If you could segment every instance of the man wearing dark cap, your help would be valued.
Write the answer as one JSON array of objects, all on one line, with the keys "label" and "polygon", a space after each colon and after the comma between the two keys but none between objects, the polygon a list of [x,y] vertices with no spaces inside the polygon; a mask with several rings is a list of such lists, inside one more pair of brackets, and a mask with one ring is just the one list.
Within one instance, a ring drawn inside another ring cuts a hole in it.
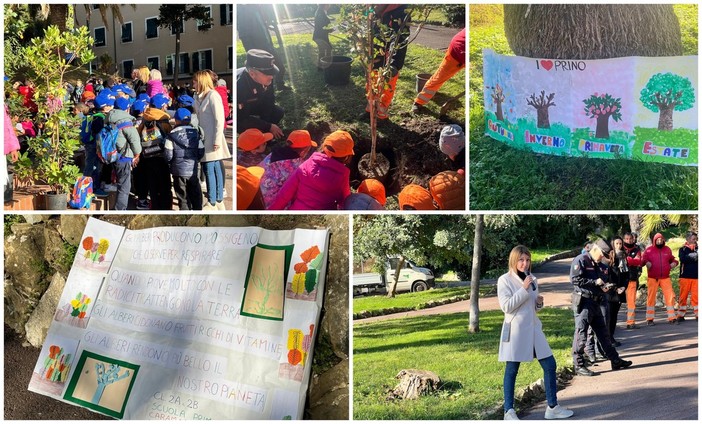
[{"label": "man wearing dark cap", "polygon": [[279,71],[272,54],[263,50],[252,49],[247,51],[247,55],[245,67],[237,69],[237,132],[240,133],[251,128],[255,128],[265,133],[272,133],[275,138],[283,138],[283,131],[277,126],[284,114],[284,110],[279,106],[275,104],[275,94],[271,85],[273,78]]},{"label": "man wearing dark cap", "polygon": [[570,273],[570,280],[574,287],[573,304],[575,314],[575,330],[572,348],[573,362],[577,375],[590,376],[596,375],[585,365],[584,354],[588,328],[592,327],[607,357],[611,362],[612,371],[631,366],[633,362],[621,359],[615,348],[611,343],[604,317],[599,304],[604,301],[604,293],[611,289],[607,284],[608,277],[607,266],[603,264],[612,248],[604,239],[598,239],[591,247],[589,251],[581,254],[573,260]]}]

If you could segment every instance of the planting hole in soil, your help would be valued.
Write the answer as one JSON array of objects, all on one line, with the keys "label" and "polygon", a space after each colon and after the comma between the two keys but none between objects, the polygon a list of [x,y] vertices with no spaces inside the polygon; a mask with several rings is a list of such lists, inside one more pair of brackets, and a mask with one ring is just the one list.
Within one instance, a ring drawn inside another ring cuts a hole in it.
[{"label": "planting hole in soil", "polygon": [[355,188],[365,179],[370,178],[375,178],[385,185],[386,195],[398,194],[401,189],[398,176],[399,169],[398,165],[398,157],[395,151],[390,147],[379,147],[376,153],[376,165],[370,170],[370,141],[366,143],[360,143],[355,148],[355,155],[353,161],[349,166],[351,170],[351,186]]}]

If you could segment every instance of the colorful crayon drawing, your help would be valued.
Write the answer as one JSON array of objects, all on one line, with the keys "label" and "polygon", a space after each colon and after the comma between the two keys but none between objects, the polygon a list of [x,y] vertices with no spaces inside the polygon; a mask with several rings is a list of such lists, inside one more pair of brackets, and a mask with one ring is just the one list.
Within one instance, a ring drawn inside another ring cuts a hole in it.
[{"label": "colorful crayon drawing", "polygon": [[59,346],[51,345],[49,349],[49,355],[44,360],[44,367],[42,373],[41,373],[46,380],[54,382],[65,382],[68,376],[71,366],[72,355],[64,352],[64,349]]},{"label": "colorful crayon drawing", "polygon": [[88,320],[87,317],[88,308],[92,301],[92,299],[82,292],[78,292],[75,298],[61,308],[57,309],[55,316],[55,320],[61,322],[77,327],[86,328]]},{"label": "colorful crayon drawing", "polygon": [[82,240],[82,246],[85,251],[83,256],[86,260],[89,259],[94,263],[100,263],[104,262],[106,254],[108,250],[110,245],[109,240],[102,238],[98,240],[100,241],[95,241],[92,236],[88,236]]},{"label": "colorful crayon drawing", "polygon": [[78,345],[78,341],[62,337],[49,334],[45,340],[36,365],[35,365],[29,385],[30,390],[51,396],[61,396],[73,370],[75,361],[75,352]]},{"label": "colorful crayon drawing", "polygon": [[309,333],[304,334],[302,330],[293,328],[288,330],[288,334],[287,347],[288,351],[287,356],[287,363],[280,364],[279,371],[279,377],[298,381],[302,381],[304,368],[307,362],[310,349],[311,350],[314,333],[315,324],[309,324]]},{"label": "colorful crayon drawing", "polygon": [[315,245],[306,250],[300,254],[301,262],[295,264],[293,268],[295,272],[291,282],[287,285],[286,297],[294,299],[313,301],[316,300],[320,271],[324,263],[322,263],[324,256],[323,252]]}]

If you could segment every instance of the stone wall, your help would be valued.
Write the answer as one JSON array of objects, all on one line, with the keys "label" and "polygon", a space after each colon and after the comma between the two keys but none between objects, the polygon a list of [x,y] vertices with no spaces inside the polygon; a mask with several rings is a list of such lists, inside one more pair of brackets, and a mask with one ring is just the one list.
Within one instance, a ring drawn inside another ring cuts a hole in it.
[{"label": "stone wall", "polygon": [[[103,215],[94,217],[132,229],[141,229],[159,226],[255,226],[273,230],[283,230],[297,228],[329,228],[331,232],[328,269],[320,331],[315,344],[313,372],[308,399],[312,399],[306,411],[306,417],[320,419],[348,419],[349,289],[349,215],[165,215],[143,214],[139,215]],[[5,268],[5,324],[28,340],[32,345],[38,345],[44,339],[57,303],[70,268],[73,254],[79,243],[88,219],[86,215],[55,215],[24,215],[26,223],[13,223],[4,242]],[[334,382],[335,393],[332,397],[327,394],[330,380]]]}]

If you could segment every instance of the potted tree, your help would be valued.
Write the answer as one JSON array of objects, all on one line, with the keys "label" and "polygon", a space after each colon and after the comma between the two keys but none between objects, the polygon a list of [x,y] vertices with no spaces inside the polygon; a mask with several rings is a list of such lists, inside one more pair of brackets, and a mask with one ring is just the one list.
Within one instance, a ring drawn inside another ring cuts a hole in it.
[{"label": "potted tree", "polygon": [[[359,4],[349,4],[342,7],[339,19],[339,26],[351,42],[353,51],[364,70],[366,85],[366,98],[370,107],[371,151],[360,159],[358,168],[362,178],[374,178],[384,181],[390,169],[390,161],[381,154],[376,154],[377,142],[377,120],[376,115],[380,102],[381,96],[393,75],[392,59],[396,52],[405,47],[413,41],[421,30],[432,9],[431,5],[408,5],[405,17],[394,24],[395,28],[390,28],[375,11],[377,5]],[[419,22],[415,32],[410,36],[406,36],[409,31],[409,23],[412,16]]]},{"label": "potted tree", "polygon": [[30,139],[28,152],[22,155],[16,166],[16,172],[19,178],[49,185],[51,190],[47,195],[47,209],[66,209],[67,193],[81,171],[73,162],[75,151],[80,147],[78,118],[72,114],[70,105],[63,103],[66,94],[64,83],[66,73],[75,68],[77,63],[87,63],[95,59],[91,47],[94,41],[89,35],[89,29],[84,26],[62,32],[55,26],[49,26],[42,37],[34,38],[21,52],[25,67],[28,71],[28,76],[36,85],[34,100],[38,106],[38,113],[35,121],[40,125],[40,131],[37,137]]}]

